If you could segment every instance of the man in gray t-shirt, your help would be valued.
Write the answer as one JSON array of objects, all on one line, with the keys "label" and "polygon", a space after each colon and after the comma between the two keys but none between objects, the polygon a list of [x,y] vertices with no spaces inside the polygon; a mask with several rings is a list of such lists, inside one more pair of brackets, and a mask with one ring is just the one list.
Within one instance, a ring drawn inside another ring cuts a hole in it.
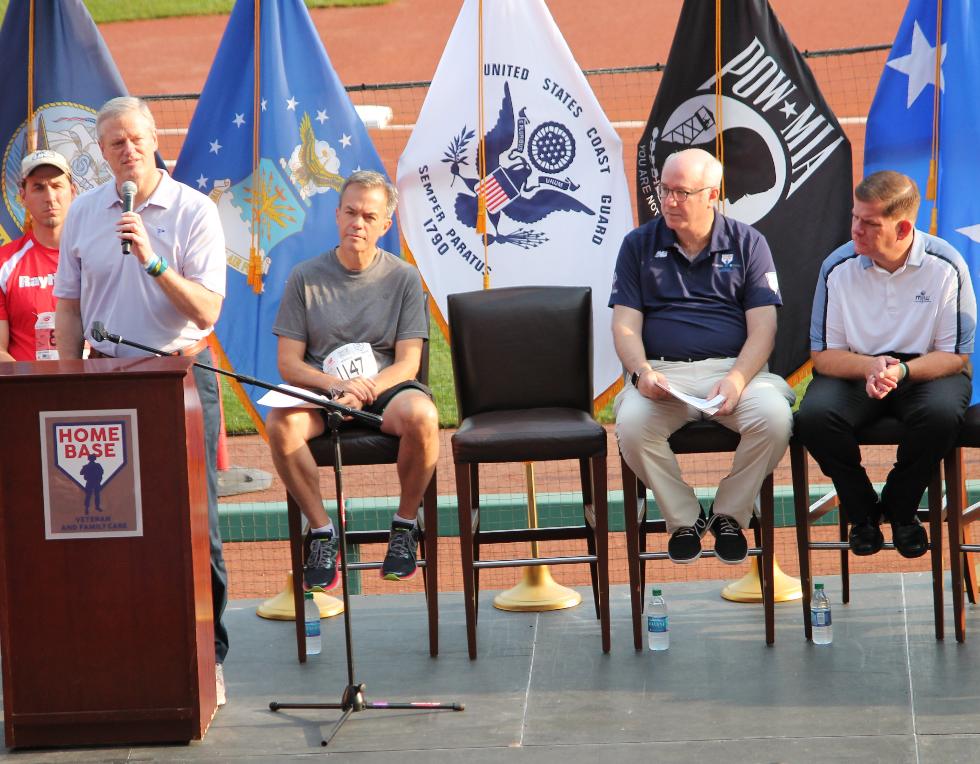
[{"label": "man in gray t-shirt", "polygon": [[[398,192],[380,173],[360,170],[349,177],[342,188],[336,216],[341,242],[336,248],[296,266],[289,277],[272,332],[279,337],[278,366],[286,383],[312,390],[330,391],[339,404],[384,415],[381,431],[400,438],[397,470],[401,486],[399,508],[393,519],[388,551],[381,572],[387,580],[402,580],[416,573],[417,515],[422,496],[433,475],[438,456],[438,416],[427,387],[415,381],[427,333],[421,280],[416,269],[376,245],[391,225]],[[331,521],[324,509],[316,465],[306,442],[325,432],[325,420],[319,409],[271,409],[266,424],[272,456],[278,473],[305,515],[310,527],[305,546],[304,582],[307,588],[330,590],[339,582],[336,559],[339,542]]]}]

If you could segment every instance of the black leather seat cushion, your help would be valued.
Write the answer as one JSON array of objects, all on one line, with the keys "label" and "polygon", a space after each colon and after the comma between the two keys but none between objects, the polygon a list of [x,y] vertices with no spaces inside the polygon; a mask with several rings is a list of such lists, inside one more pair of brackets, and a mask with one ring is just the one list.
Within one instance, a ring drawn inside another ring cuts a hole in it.
[{"label": "black leather seat cushion", "polygon": [[606,454],[606,432],[590,415],[580,410],[567,408],[536,408],[487,412],[474,415],[465,419],[452,439],[453,456],[456,462],[472,463],[487,462],[539,461],[586,458]]},{"label": "black leather seat cushion", "polygon": [[[391,464],[397,462],[399,438],[381,432],[373,428],[350,427],[341,430],[341,464],[354,466],[358,465]],[[333,466],[333,446],[329,431],[323,435],[309,441],[309,446],[318,466]]]}]

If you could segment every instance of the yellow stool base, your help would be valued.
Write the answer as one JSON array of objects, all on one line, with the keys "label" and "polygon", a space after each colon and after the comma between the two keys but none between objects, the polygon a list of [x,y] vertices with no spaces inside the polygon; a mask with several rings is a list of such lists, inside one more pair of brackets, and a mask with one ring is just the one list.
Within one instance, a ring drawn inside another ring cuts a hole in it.
[{"label": "yellow stool base", "polygon": [[531,566],[525,568],[522,581],[510,589],[499,594],[494,599],[493,604],[495,608],[506,611],[529,612],[557,610],[573,607],[580,604],[582,598],[578,592],[555,582],[551,576],[548,566]]},{"label": "yellow stool base", "polygon": [[[284,590],[274,597],[265,601],[257,609],[257,615],[266,619],[279,620],[295,620],[293,589],[293,577],[292,572],[288,572]],[[314,592],[314,599],[320,610],[321,618],[333,617],[343,612],[343,601],[322,592]]]},{"label": "yellow stool base", "polygon": [[[721,596],[727,600],[738,602],[749,602],[753,603],[762,601],[761,583],[759,573],[760,558],[754,558],[749,572],[743,578],[728,585],[721,591]],[[783,602],[797,600],[802,598],[802,593],[800,580],[787,575],[779,567],[778,563],[774,562],[774,584],[775,602]]]}]

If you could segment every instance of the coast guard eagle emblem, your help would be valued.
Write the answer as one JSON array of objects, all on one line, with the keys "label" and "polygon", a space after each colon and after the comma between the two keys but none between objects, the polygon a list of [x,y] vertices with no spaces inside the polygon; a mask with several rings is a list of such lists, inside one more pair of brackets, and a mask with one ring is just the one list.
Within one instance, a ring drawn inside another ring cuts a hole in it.
[{"label": "coast guard eagle emblem", "polygon": [[489,243],[513,244],[524,249],[531,249],[548,241],[546,234],[530,226],[557,212],[573,212],[594,215],[594,211],[573,196],[579,187],[566,172],[573,164],[576,154],[576,143],[571,131],[559,121],[547,121],[529,130],[531,121],[523,107],[516,117],[509,84],[505,83],[503,99],[496,124],[485,136],[485,177],[478,176],[483,164],[478,143],[474,148],[473,175],[465,176],[463,167],[469,168],[468,156],[475,132],[464,127],[451,141],[441,161],[450,164],[453,187],[459,178],[464,186],[456,195],[454,210],[459,222],[471,228],[477,227],[479,193],[485,193]]}]

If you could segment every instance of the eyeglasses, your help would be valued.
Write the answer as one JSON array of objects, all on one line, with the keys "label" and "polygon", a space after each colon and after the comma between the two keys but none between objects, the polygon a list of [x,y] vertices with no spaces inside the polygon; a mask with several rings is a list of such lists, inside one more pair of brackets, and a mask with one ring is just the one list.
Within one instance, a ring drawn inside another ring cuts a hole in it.
[{"label": "eyeglasses", "polygon": [[685,203],[691,196],[713,187],[706,187],[699,189],[690,191],[668,187],[661,183],[656,184],[656,191],[659,198],[664,201],[672,197],[677,203]]}]

